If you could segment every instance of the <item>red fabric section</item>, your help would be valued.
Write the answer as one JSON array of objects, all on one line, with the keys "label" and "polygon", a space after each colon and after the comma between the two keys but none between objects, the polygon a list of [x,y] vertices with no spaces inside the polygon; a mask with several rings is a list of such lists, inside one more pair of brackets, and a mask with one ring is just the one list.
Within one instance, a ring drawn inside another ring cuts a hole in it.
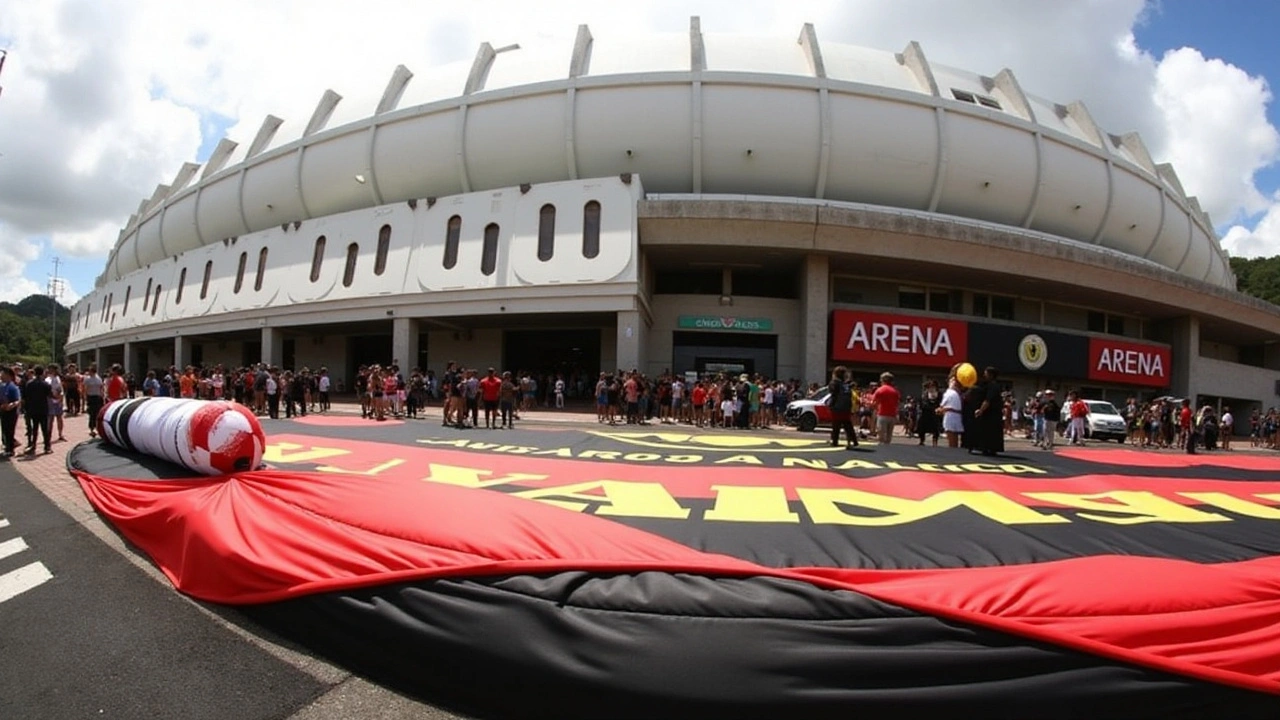
[{"label": "red fabric section", "polygon": [[1054,451],[1062,457],[1114,466],[1124,466],[1150,468],[1176,468],[1213,467],[1264,472],[1280,472],[1280,459],[1268,455],[1211,453],[1161,453],[1133,450],[1110,450],[1083,448],[1060,447]]},{"label": "red fabric section", "polygon": [[230,604],[262,603],[306,594],[433,577],[553,572],[571,570],[630,572],[650,570],[729,576],[774,576],[851,590],[910,609],[1202,679],[1280,694],[1280,557],[1216,565],[1137,557],[1101,556],[1032,565],[949,570],[885,571],[823,568],[775,569],[700,551],[612,521],[506,495],[432,483],[334,474],[263,471],[219,478],[173,481],[122,481],[77,474],[86,495],[133,542],[147,552],[178,589],[202,600]]}]

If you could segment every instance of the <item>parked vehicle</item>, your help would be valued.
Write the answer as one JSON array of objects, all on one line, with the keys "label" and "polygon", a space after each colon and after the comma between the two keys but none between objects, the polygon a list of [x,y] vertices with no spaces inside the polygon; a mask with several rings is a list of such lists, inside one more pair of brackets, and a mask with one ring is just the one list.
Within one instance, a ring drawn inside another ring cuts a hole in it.
[{"label": "parked vehicle", "polygon": [[829,405],[829,392],[828,388],[822,388],[813,397],[791,401],[787,406],[784,415],[784,419],[787,424],[796,426],[800,431],[811,432],[820,426],[830,426],[832,417]]},{"label": "parked vehicle", "polygon": [[[1087,400],[1083,400],[1090,410],[1086,416],[1085,429],[1085,437],[1089,439],[1112,440],[1123,443],[1127,440],[1127,424],[1124,418],[1111,402],[1100,400]],[[1062,408],[1061,421],[1058,426],[1060,431],[1065,432],[1070,419],[1070,403],[1064,403]]]}]

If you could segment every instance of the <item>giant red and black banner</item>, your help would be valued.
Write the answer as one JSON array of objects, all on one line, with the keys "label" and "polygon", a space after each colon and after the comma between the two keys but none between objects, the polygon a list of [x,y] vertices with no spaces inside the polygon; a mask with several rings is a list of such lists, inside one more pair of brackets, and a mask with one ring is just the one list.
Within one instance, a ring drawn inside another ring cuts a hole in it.
[{"label": "giant red and black banner", "polygon": [[516,433],[495,437],[421,436],[412,447],[334,436],[273,434],[266,457],[275,469],[193,480],[102,444],[77,447],[71,466],[94,506],[155,562],[180,591],[202,600],[239,606],[258,621],[400,689],[480,716],[599,717],[1276,717],[1280,695],[1280,461],[1262,456],[1194,456],[1091,450],[980,459],[943,448],[898,447],[865,453],[832,448],[813,436],[749,436],[636,430],[631,432]]}]

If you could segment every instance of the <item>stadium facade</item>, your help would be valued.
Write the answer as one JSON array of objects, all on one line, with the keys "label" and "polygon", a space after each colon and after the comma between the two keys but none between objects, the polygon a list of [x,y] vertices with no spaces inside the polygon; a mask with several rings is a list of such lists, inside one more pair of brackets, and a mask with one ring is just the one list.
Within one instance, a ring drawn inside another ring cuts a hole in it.
[{"label": "stadium facade", "polygon": [[349,385],[359,363],[391,361],[441,370],[445,362],[595,375],[601,369],[758,372],[773,377],[821,380],[835,363],[869,376],[889,368],[908,386],[961,360],[998,365],[1019,393],[1047,385],[1084,388],[1095,397],[1169,393],[1231,403],[1237,412],[1273,404],[1280,386],[1280,308],[1241,294],[1209,219],[1169,165],[1155,163],[1137,134],[1114,135],[1099,127],[1081,102],[1060,104],[1027,93],[1007,68],[989,76],[930,63],[916,42],[897,53],[820,42],[811,25],[795,41],[704,35],[695,17],[687,34],[596,43],[586,26],[556,55],[482,44],[456,97],[406,104],[413,73],[398,67],[372,115],[328,128],[340,97],[327,91],[297,139],[276,143],[283,120],[269,116],[247,149],[225,139],[202,167],[189,163],[130,217],[94,289],[75,305],[67,353],[79,361],[120,362],[132,371],[192,363],[238,365],[265,360],[285,367],[324,366]]}]

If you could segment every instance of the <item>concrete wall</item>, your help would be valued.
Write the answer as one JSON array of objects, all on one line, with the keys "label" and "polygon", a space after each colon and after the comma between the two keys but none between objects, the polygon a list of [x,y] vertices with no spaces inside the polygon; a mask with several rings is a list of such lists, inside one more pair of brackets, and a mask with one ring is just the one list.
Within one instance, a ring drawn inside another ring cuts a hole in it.
[{"label": "concrete wall", "polygon": [[[1197,357],[1193,373],[1196,378],[1194,394],[1218,397],[1237,398],[1257,402],[1263,409],[1280,405],[1280,400],[1275,391],[1275,382],[1280,379],[1280,372],[1233,363],[1206,357]],[[1238,420],[1243,416],[1236,414]]]}]

